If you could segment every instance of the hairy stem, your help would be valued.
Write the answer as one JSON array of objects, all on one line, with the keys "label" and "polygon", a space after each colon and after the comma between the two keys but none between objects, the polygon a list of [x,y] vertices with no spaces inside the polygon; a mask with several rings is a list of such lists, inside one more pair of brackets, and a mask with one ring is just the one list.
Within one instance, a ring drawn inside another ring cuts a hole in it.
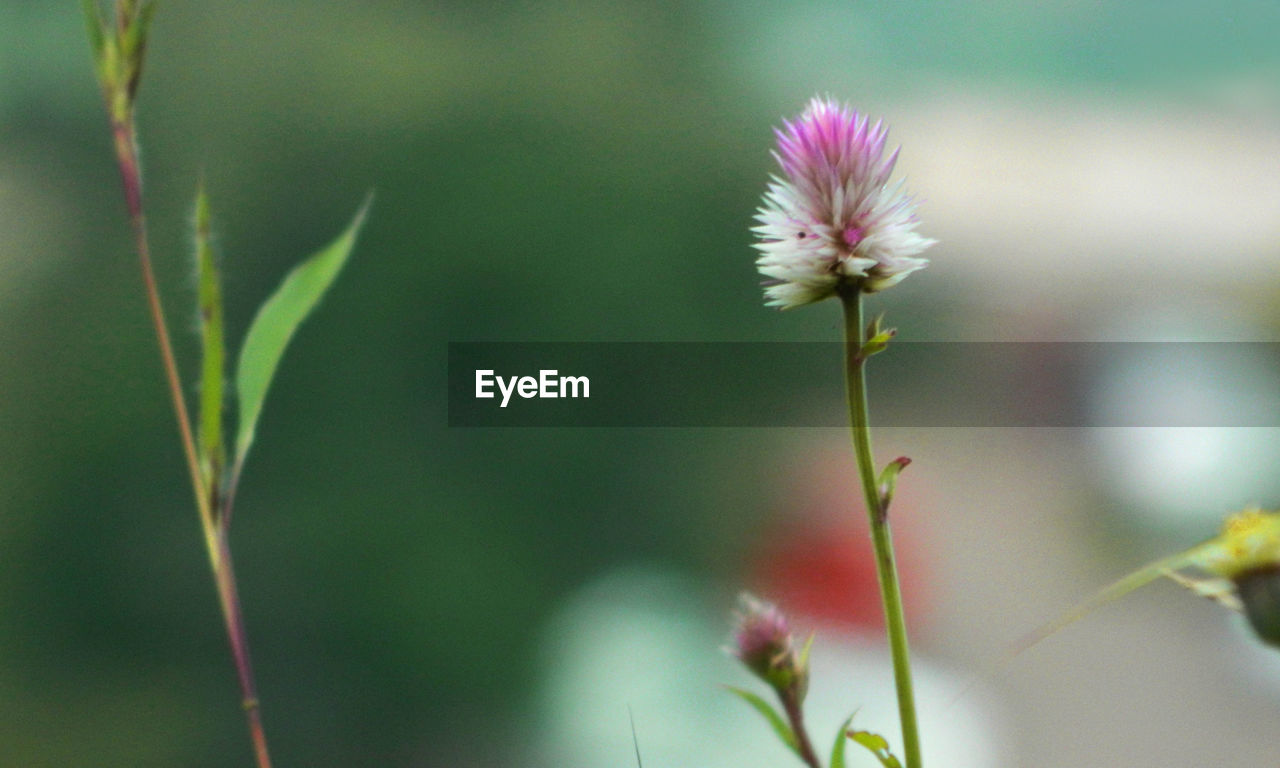
[{"label": "hairy stem", "polygon": [[863,316],[861,300],[861,286],[855,285],[840,292],[845,315],[846,385],[853,443],[871,529],[877,572],[893,665],[902,731],[903,749],[906,768],[922,768],[907,636],[902,599],[886,505],[883,501],[878,488],[872,453],[865,375]]},{"label": "hairy stem", "polygon": [[142,198],[141,175],[136,146],[136,133],[132,115],[121,121],[113,121],[112,129],[117,160],[121,173],[128,212],[138,255],[151,319],[157,338],[170,396],[175,413],[184,453],[202,523],[207,532],[212,530],[214,510],[209,503],[209,494],[200,471],[198,455],[183,392],[182,383],[168,332],[162,303],[152,266]]},{"label": "hairy stem", "polygon": [[270,768],[271,764],[265,738],[231,555],[227,539],[229,515],[219,514],[217,485],[207,485],[200,469],[199,457],[184,396],[181,379],[171,344],[161,300],[151,261],[142,194],[141,173],[138,157],[135,126],[131,109],[122,119],[112,119],[112,130],[117,160],[121,173],[129,216],[141,267],[145,291],[196,501],[203,533],[242,693],[242,698],[258,768]]}]

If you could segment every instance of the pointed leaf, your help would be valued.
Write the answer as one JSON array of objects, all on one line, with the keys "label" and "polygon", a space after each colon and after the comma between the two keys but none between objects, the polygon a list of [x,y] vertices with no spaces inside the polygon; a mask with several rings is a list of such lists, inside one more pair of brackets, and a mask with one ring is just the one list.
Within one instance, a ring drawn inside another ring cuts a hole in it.
[{"label": "pointed leaf", "polygon": [[891,503],[895,492],[897,479],[902,470],[911,463],[911,458],[901,456],[892,461],[884,468],[876,482],[876,486],[880,495],[882,509],[887,510]]},{"label": "pointed leaf", "polygon": [[790,726],[778,712],[760,696],[747,690],[731,686],[725,686],[727,690],[743,699],[765,718],[770,724],[775,732],[787,747],[791,749],[797,756],[801,755],[798,739]]},{"label": "pointed leaf", "polygon": [[798,704],[802,704],[807,696],[809,684],[809,659],[815,636],[811,631],[796,658],[795,666],[797,679],[797,686],[796,695]]},{"label": "pointed leaf", "polygon": [[94,56],[95,69],[101,71],[103,50],[105,39],[105,23],[98,0],[82,0],[82,8],[89,37]]},{"label": "pointed leaf", "polygon": [[807,670],[811,651],[815,638],[815,634],[811,631],[796,657],[796,662],[795,666],[799,669],[803,669]]},{"label": "pointed leaf", "polygon": [[291,271],[277,290],[261,307],[249,330],[240,353],[236,376],[237,395],[239,399],[239,420],[235,450],[235,474],[238,474],[254,438],[257,424],[266,394],[285,349],[298,326],[314,308],[346,262],[367,212],[371,200],[366,199],[352,221],[338,238]]},{"label": "pointed leaf", "polygon": [[838,730],[832,751],[830,763],[830,768],[844,768],[845,764],[844,759],[844,752],[847,739],[847,731],[856,714],[856,710],[844,721]]},{"label": "pointed leaf", "polygon": [[156,3],[151,0],[145,0],[140,7],[137,18],[133,21],[131,33],[136,49],[145,48],[154,14]]},{"label": "pointed leaf", "polygon": [[120,38],[124,65],[129,73],[127,85],[128,94],[131,100],[137,90],[143,66],[147,44],[147,38],[155,7],[154,2],[143,2],[137,11],[137,15],[128,19]]},{"label": "pointed leaf", "polygon": [[222,426],[224,405],[225,353],[222,300],[219,271],[210,244],[210,216],[207,196],[202,184],[198,189],[195,207],[195,231],[198,290],[199,327],[202,346],[202,368],[200,394],[200,412],[198,426],[198,444],[202,470],[205,474],[206,486],[211,492],[216,492],[220,485],[225,461]]}]

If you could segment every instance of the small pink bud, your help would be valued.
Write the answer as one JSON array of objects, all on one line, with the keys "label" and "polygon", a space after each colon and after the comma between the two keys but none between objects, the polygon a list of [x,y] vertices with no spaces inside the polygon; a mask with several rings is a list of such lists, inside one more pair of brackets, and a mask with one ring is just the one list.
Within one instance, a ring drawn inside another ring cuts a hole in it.
[{"label": "small pink bud", "polygon": [[773,605],[745,593],[739,599],[739,608],[731,653],[756,675],[769,684],[780,694],[797,693],[802,697],[807,684],[807,662],[796,654],[789,624],[781,612]]}]

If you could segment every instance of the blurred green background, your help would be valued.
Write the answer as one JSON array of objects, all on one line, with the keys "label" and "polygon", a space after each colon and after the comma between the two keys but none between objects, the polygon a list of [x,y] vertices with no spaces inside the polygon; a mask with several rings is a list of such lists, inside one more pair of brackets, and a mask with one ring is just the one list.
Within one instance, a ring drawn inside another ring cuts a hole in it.
[{"label": "blurred green background", "polygon": [[[371,188],[375,207],[347,270],[289,350],[269,398],[239,498],[233,542],[269,736],[279,765],[550,766],[633,765],[626,711],[635,677],[680,676],[678,690],[742,718],[680,757],[662,757],[663,710],[636,712],[647,766],[714,765],[716,749],[764,730],[713,686],[743,680],[719,656],[734,592],[750,578],[761,538],[795,520],[796,483],[844,444],[837,430],[464,430],[445,427],[445,351],[451,341],[697,341],[834,340],[840,326],[834,305],[781,314],[763,309],[747,231],[771,166],[772,127],[821,92],[888,119],[933,248],[934,265],[873,302],[905,338],[937,340],[1277,339],[1280,323],[1280,7],[1273,3],[741,2],[463,3],[237,0],[159,4],[138,109],[153,249],[187,381],[195,370],[189,214],[197,178],[206,179],[224,261],[229,337],[236,339],[289,266],[332,238]],[[7,1],[0,15],[0,766],[249,765],[248,741],[125,220],[119,184],[76,3]],[[1010,640],[1145,557],[1207,537],[1225,512],[1251,502],[1280,505],[1275,429],[1173,435],[1095,430],[905,430],[880,436],[882,454],[909,453],[920,591],[917,646],[961,670],[973,670]],[[998,765],[1079,765],[1102,749],[1122,764],[1204,764],[1227,741],[1243,765],[1274,759],[1274,732],[1256,732],[1280,707],[1280,659],[1258,653],[1223,613],[1169,589],[1137,600],[1139,626],[1080,628],[1076,643],[995,684],[1006,749]],[[645,668],[596,681],[616,694],[599,713],[617,739],[595,754],[581,737],[590,714],[561,701],[578,659],[563,656],[582,593],[619,605],[603,582],[635,570],[677,584],[709,674]],[[1063,393],[1103,412],[1125,392],[1103,374]],[[1274,394],[1276,360],[1263,360],[1250,388]],[[737,766],[786,764],[772,745]],[[1061,736],[1062,722],[1095,734],[1087,746]],[[727,399],[750,381],[724,381]]]}]

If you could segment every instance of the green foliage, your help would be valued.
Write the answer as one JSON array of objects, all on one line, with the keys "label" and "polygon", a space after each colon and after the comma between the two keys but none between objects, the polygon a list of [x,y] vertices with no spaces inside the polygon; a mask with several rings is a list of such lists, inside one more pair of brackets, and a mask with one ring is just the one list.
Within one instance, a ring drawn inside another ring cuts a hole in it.
[{"label": "green foliage", "polygon": [[800,745],[796,735],[783,717],[769,704],[760,696],[747,690],[731,686],[726,686],[727,690],[743,699],[765,718],[785,745],[801,757]]},{"label": "green foliage", "polygon": [[202,185],[198,190],[195,207],[195,238],[198,284],[199,327],[202,350],[202,365],[198,430],[198,444],[201,467],[207,489],[217,489],[221,480],[225,459],[222,424],[224,404],[225,350],[223,323],[223,306],[219,273],[210,244],[210,216],[207,196]]},{"label": "green foliage", "polygon": [[102,65],[104,48],[106,41],[105,30],[105,21],[102,15],[100,6],[96,0],[82,0],[82,8],[89,38],[94,56],[95,70],[102,79]]},{"label": "green foliage", "polygon": [[811,632],[797,655],[795,667],[797,671],[797,687],[796,696],[798,704],[802,704],[807,695],[809,683],[809,658],[814,641],[815,635]]},{"label": "green foliage", "polygon": [[350,254],[372,198],[366,200],[346,229],[330,244],[293,269],[275,292],[260,308],[249,330],[241,350],[236,375],[236,389],[239,402],[239,424],[236,438],[234,475],[238,475],[255,436],[256,426],[270,384],[283,353],[298,326],[314,308],[342,268]]},{"label": "green foliage", "polygon": [[908,457],[900,457],[888,463],[877,479],[876,486],[880,495],[882,510],[887,510],[892,500],[896,487],[896,483],[899,475],[904,468],[912,462]]},{"label": "green foliage", "polygon": [[147,45],[149,28],[154,14],[155,3],[126,0],[116,3],[114,24],[106,19],[97,0],[82,0],[82,8],[93,54],[95,72],[106,98],[112,119],[117,122],[123,122],[130,111],[140,78]]},{"label": "green foliage", "polygon": [[867,731],[848,731],[846,736],[871,752],[880,762],[884,768],[902,768],[900,760],[889,750],[887,741],[883,736]]},{"label": "green foliage", "polygon": [[864,360],[887,349],[889,342],[896,336],[897,330],[892,328],[886,329],[882,327],[884,313],[879,313],[866,328],[865,342],[861,345],[860,354]]},{"label": "green foliage", "polygon": [[846,741],[846,733],[857,711],[854,712],[842,724],[838,730],[831,754],[830,764],[830,768],[844,768],[844,753]]}]

